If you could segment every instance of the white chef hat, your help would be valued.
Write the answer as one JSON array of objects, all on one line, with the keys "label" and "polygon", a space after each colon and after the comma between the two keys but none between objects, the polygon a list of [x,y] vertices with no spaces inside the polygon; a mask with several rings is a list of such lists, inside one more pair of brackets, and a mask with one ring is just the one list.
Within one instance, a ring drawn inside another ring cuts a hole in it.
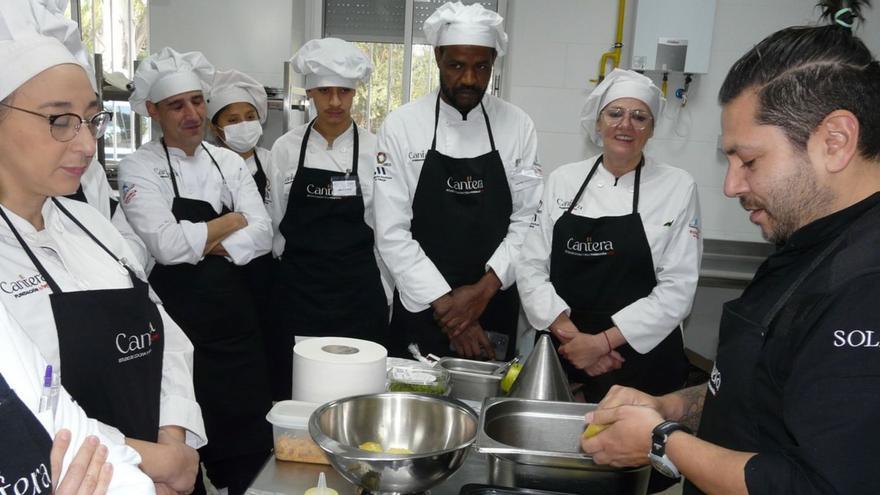
[{"label": "white chef hat", "polygon": [[439,7],[423,24],[423,31],[429,43],[434,46],[461,45],[469,45],[484,46],[494,48],[498,56],[502,56],[506,51],[508,38],[503,29],[503,18],[496,12],[486,9],[478,3],[465,6],[459,1],[446,3]]},{"label": "white chef hat", "polygon": [[192,52],[180,53],[169,47],[165,47],[159,52],[151,55],[140,63],[134,77],[134,91],[128,100],[135,111],[143,115],[148,115],[146,101],[157,103],[169,97],[191,91],[200,90],[207,94],[214,76],[214,68],[201,52]]},{"label": "white chef hat", "polygon": [[373,69],[370,59],[352,43],[336,38],[311,39],[300,48],[291,60],[293,67],[296,72],[305,76],[305,89],[311,89],[317,87],[337,87],[356,88],[358,81],[367,81]]},{"label": "white chef hat", "polygon": [[658,87],[654,85],[651,79],[634,71],[615,68],[596,87],[587,98],[581,113],[581,123],[587,134],[598,146],[602,146],[602,139],[596,131],[596,124],[600,112],[608,104],[618,99],[627,97],[638,99],[647,105],[656,123],[661,114],[666,101]]},{"label": "white chef hat", "polygon": [[63,64],[75,64],[83,67],[93,89],[96,88],[95,77],[89,62],[90,57],[81,40],[77,24],[65,17],[63,13],[67,5],[67,0],[0,0],[0,82],[0,99],[5,98],[26,82],[38,74],[51,67]]},{"label": "white chef hat", "polygon": [[245,73],[236,70],[216,71],[207,100],[207,116],[210,121],[225,107],[233,103],[241,102],[250,103],[256,109],[261,123],[265,123],[267,116],[267,94],[263,85]]}]

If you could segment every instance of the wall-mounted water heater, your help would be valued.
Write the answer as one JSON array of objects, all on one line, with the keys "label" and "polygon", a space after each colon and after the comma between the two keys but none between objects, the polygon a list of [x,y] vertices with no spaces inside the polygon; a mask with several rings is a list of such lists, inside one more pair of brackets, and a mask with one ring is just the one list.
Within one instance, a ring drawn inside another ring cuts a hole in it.
[{"label": "wall-mounted water heater", "polygon": [[716,0],[639,0],[637,4],[631,65],[630,69],[644,71],[677,72],[693,74],[708,73],[716,7]]}]

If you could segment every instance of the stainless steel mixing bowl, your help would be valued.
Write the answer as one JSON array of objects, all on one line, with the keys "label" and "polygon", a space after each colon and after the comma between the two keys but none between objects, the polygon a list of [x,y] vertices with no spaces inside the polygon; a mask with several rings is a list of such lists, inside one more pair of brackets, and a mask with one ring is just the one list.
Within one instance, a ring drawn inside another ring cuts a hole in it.
[{"label": "stainless steel mixing bowl", "polygon": [[[461,466],[477,434],[477,418],[473,410],[459,401],[445,397],[425,394],[392,392],[343,398],[320,406],[310,417],[309,431],[313,439],[327,454],[332,466],[349,481],[373,493],[392,494],[407,494],[423,492],[446,479]],[[386,450],[390,448],[407,449],[413,453],[399,454],[369,452],[358,447],[367,442],[377,442]]]}]

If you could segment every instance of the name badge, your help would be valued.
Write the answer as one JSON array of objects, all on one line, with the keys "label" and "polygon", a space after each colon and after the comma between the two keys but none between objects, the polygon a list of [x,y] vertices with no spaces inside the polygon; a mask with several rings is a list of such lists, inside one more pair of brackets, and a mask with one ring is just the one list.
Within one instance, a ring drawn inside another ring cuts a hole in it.
[{"label": "name badge", "polygon": [[332,196],[337,197],[344,197],[357,196],[359,191],[358,190],[357,177],[347,176],[343,177],[331,177],[332,189]]}]

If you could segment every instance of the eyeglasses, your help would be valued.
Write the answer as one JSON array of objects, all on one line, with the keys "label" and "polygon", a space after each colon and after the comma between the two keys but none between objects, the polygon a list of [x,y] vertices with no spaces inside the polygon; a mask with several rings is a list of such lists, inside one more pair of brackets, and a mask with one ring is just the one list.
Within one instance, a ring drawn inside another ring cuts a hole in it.
[{"label": "eyeglasses", "polygon": [[108,125],[112,119],[112,113],[105,111],[100,112],[87,119],[82,118],[80,115],[72,113],[66,113],[50,115],[40,113],[2,103],[0,103],[1,106],[16,110],[47,119],[50,127],[50,133],[54,139],[60,142],[68,142],[75,138],[83,124],[88,125],[89,130],[95,139],[103,137]]},{"label": "eyeglasses", "polygon": [[608,126],[615,127],[619,126],[623,121],[626,115],[629,115],[632,126],[639,131],[643,131],[651,125],[653,118],[648,111],[638,109],[630,110],[620,107],[609,107],[602,110],[601,114],[605,122]]}]

